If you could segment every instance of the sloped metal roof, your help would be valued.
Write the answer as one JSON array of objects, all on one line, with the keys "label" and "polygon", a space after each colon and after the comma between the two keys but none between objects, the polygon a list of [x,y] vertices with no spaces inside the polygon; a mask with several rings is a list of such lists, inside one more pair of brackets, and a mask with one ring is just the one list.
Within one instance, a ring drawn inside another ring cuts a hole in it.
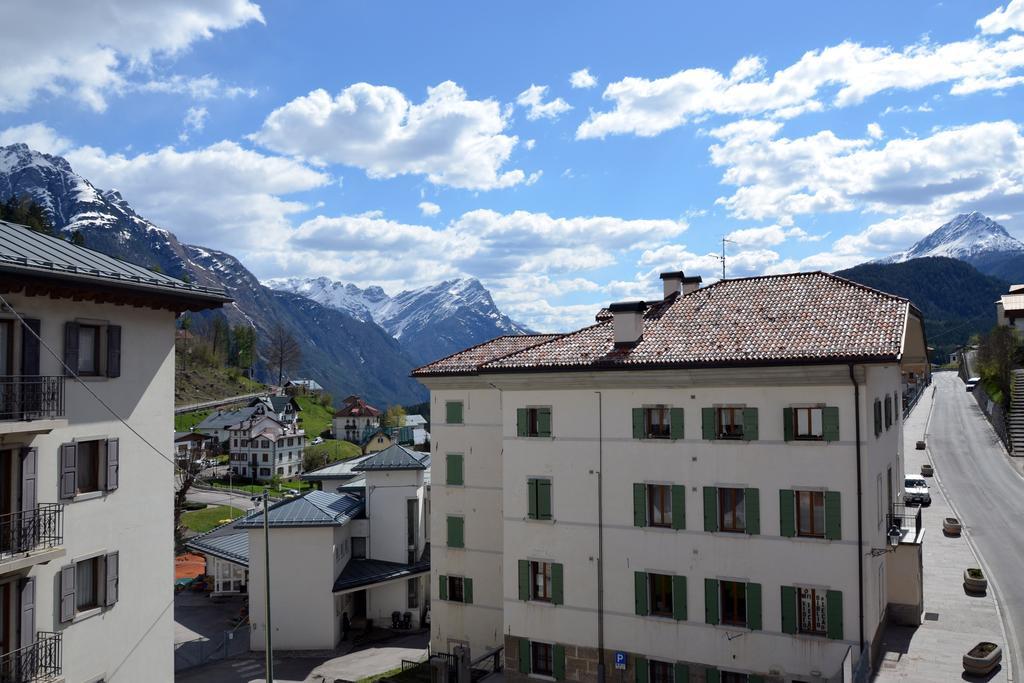
[{"label": "sloped metal roof", "polygon": [[256,409],[255,405],[241,409],[219,413],[213,413],[206,418],[196,426],[196,430],[209,429],[225,429],[230,426],[236,425],[252,416]]},{"label": "sloped metal roof", "polygon": [[351,559],[337,578],[333,588],[334,592],[342,591],[405,577],[410,577],[429,572],[430,565],[429,556],[427,560],[411,564],[403,564],[381,560],[367,559]]},{"label": "sloped metal roof", "polygon": [[356,472],[361,471],[402,470],[423,470],[428,468],[422,461],[422,457],[417,453],[398,444],[394,444],[353,466],[352,471]]},{"label": "sloped metal roof", "polygon": [[[292,527],[341,526],[363,513],[365,505],[361,498],[347,494],[339,494],[321,491],[311,491],[301,497],[281,501],[268,508],[269,527]],[[263,527],[263,512],[259,511],[247,517],[235,527],[240,529],[259,528]]]},{"label": "sloped metal roof", "polygon": [[185,542],[186,547],[200,553],[214,556],[247,567],[249,560],[249,544],[248,531],[237,528],[237,520],[222,525],[210,531],[192,538]]},{"label": "sloped metal roof", "polygon": [[336,462],[316,470],[302,474],[300,478],[309,481],[319,481],[327,479],[348,479],[359,476],[358,472],[352,469],[360,463],[373,457],[376,454],[368,454],[345,460]]}]

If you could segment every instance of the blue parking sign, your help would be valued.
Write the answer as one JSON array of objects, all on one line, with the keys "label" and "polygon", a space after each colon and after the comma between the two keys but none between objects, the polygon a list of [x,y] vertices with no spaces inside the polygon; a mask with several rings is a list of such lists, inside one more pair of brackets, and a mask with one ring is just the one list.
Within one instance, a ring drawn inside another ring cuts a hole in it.
[{"label": "blue parking sign", "polygon": [[626,669],[628,659],[626,652],[616,651],[614,654],[614,663],[615,669],[619,669],[623,670]]}]

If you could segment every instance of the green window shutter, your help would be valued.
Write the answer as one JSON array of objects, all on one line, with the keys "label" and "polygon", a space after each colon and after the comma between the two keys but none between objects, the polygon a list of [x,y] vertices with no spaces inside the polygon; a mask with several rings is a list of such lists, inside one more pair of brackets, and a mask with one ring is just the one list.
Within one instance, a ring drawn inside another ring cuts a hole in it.
[{"label": "green window shutter", "polygon": [[467,604],[473,604],[473,582],[471,578],[463,578],[463,602]]},{"label": "green window shutter", "polygon": [[684,413],[683,408],[670,408],[670,436],[672,440],[679,440],[684,438]]},{"label": "green window shutter", "polygon": [[839,411],[838,407],[823,407],[822,416],[823,438],[826,442],[839,441]]},{"label": "green window shutter", "polygon": [[836,491],[829,491],[825,493],[825,537],[829,540],[841,540],[841,503],[840,492]]},{"label": "green window shutter", "polygon": [[880,400],[876,399],[873,404],[874,410],[874,433],[876,438],[880,435],[882,430],[881,421],[881,404]]},{"label": "green window shutter", "polygon": [[672,521],[672,529],[685,529],[685,486],[681,485],[673,485],[671,489]]},{"label": "green window shutter", "polygon": [[551,495],[552,481],[545,479],[537,480],[537,518],[547,520],[552,518]]},{"label": "green window shutter", "polygon": [[552,563],[552,600],[553,604],[560,605],[564,603],[563,582],[563,565],[560,563]]},{"label": "green window shutter", "polygon": [[518,560],[519,599],[525,601],[530,600],[530,563],[526,560]]},{"label": "green window shutter", "polygon": [[447,543],[448,547],[456,548],[460,548],[464,547],[464,522],[463,518],[449,516],[447,519],[447,530],[448,534]]},{"label": "green window shutter", "polygon": [[563,645],[559,644],[555,644],[553,648],[553,677],[557,680],[565,680],[565,649]]},{"label": "green window shutter", "polygon": [[828,590],[826,596],[826,608],[827,632],[828,638],[839,640],[843,639],[843,604],[841,591]]},{"label": "green window shutter", "polygon": [[680,621],[685,621],[687,618],[687,581],[685,576],[679,576],[677,575],[672,577],[672,588],[673,618]]},{"label": "green window shutter", "polygon": [[789,586],[781,586],[781,624],[782,632],[788,634],[795,634],[797,631],[797,615],[796,592],[795,587]]},{"label": "green window shutter", "polygon": [[543,437],[551,437],[551,407],[537,408],[538,436]]},{"label": "green window shutter", "polygon": [[746,592],[747,622],[748,628],[752,630],[762,630],[762,586],[758,583],[746,583]]},{"label": "green window shutter", "polygon": [[528,518],[533,519],[539,519],[538,498],[538,494],[539,480],[535,479],[528,479]]},{"label": "green window shutter", "polygon": [[524,407],[517,409],[517,436],[522,437],[527,436],[528,421],[527,416],[527,411]]},{"label": "green window shutter", "polygon": [[447,576],[443,575],[439,575],[439,600],[447,600]]},{"label": "green window shutter", "polygon": [[715,414],[715,410],[713,407],[709,408],[702,408],[702,438],[705,440],[714,440],[716,437]]},{"label": "green window shutter", "polygon": [[634,483],[633,488],[634,526],[639,527],[645,527],[647,519],[646,485],[642,483]]},{"label": "green window shutter", "polygon": [[783,408],[784,434],[784,440],[788,442],[794,440],[794,427],[793,410],[790,406]]},{"label": "green window shutter", "polygon": [[689,683],[689,665],[681,662],[676,662],[673,667],[674,673],[674,683]]},{"label": "green window shutter", "polygon": [[753,535],[760,535],[760,517],[759,490],[755,488],[745,488],[744,500],[746,521],[746,533]]},{"label": "green window shutter", "polygon": [[649,670],[647,658],[640,656],[635,656],[635,679],[636,683],[648,683],[649,677]]},{"label": "green window shutter", "polygon": [[759,438],[758,433],[758,408],[743,408],[743,439],[747,441],[756,440]]},{"label": "green window shutter", "polygon": [[704,487],[703,491],[704,503],[704,530],[707,532],[714,532],[718,530],[718,522],[717,489],[714,487]]},{"label": "green window shutter", "polygon": [[794,491],[784,489],[779,492],[780,508],[780,535],[784,537],[794,537],[796,533],[795,525],[795,495]]},{"label": "green window shutter", "polygon": [[645,572],[634,571],[635,582],[635,611],[637,615],[644,616],[648,615],[647,592],[647,576]]},{"label": "green window shutter", "polygon": [[756,674],[750,674],[747,679],[748,683],[764,683],[764,679],[763,676]]},{"label": "green window shutter", "polygon": [[446,405],[446,422],[449,424],[461,424],[463,421],[463,403],[461,402],[448,402]]},{"label": "green window shutter", "polygon": [[632,408],[632,431],[634,439],[643,439],[645,436],[644,408]]},{"label": "green window shutter", "polygon": [[520,673],[529,674],[530,672],[530,641],[525,638],[518,638],[518,651],[519,669]]},{"label": "green window shutter", "polygon": [[705,671],[705,683],[720,683],[721,679],[719,670],[713,667],[707,667]]},{"label": "green window shutter", "polygon": [[719,624],[719,582],[715,579],[705,579],[705,621],[709,624]]},{"label": "green window shutter", "polygon": [[463,456],[460,454],[447,454],[446,459],[446,484],[452,486],[460,486],[464,484],[463,473]]}]

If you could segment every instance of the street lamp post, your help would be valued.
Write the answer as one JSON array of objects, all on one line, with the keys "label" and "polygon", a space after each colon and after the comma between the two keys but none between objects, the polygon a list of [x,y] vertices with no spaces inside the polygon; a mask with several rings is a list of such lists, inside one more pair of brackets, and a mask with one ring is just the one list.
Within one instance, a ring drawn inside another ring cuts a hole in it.
[{"label": "street lamp post", "polygon": [[273,667],[271,613],[270,596],[271,598],[270,585],[269,534],[269,517],[268,513],[269,495],[268,491],[264,490],[261,497],[252,497],[253,503],[262,500],[264,519],[263,525],[264,531],[265,585],[265,622],[266,626],[265,641],[265,661],[266,683],[274,683]]}]

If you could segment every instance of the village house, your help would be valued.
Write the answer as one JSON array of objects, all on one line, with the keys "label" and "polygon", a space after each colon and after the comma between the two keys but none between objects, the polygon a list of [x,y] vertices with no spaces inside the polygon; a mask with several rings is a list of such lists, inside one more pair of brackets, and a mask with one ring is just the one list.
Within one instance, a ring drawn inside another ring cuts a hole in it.
[{"label": "village house", "polygon": [[503,645],[507,679],[595,680],[599,666],[612,675],[616,651],[625,657],[617,676],[627,681],[842,680],[843,672],[869,667],[887,622],[919,624],[923,610],[920,513],[900,503],[903,477],[901,379],[905,372],[928,373],[922,314],[908,301],[820,272],[722,280],[707,287],[679,272],[663,274],[664,297],[653,302],[620,302],[599,313],[596,324],[566,335],[499,338],[420,368],[413,373],[431,390],[432,446],[438,474],[432,493],[432,649],[439,653],[467,644],[475,658]]},{"label": "village house", "polygon": [[192,462],[216,456],[219,451],[219,444],[216,438],[211,436],[192,431],[186,431],[180,432],[176,431],[174,435],[174,449],[176,458],[180,461]]},{"label": "village house", "polygon": [[228,428],[229,438],[229,465],[233,474],[259,481],[268,481],[275,476],[287,478],[294,477],[301,473],[306,438],[304,430],[298,428],[296,421],[280,422],[277,413],[271,412],[263,402],[254,405],[254,412],[247,418]]},{"label": "village house", "polygon": [[344,399],[342,408],[335,412],[332,422],[333,433],[335,438],[344,440],[361,445],[364,438],[368,431],[380,425],[381,412],[358,396],[352,395]]},{"label": "village house", "polygon": [[173,541],[168,524],[173,515],[174,443],[169,425],[173,422],[175,321],[179,312],[218,308],[228,301],[223,292],[187,283],[20,226],[0,221],[0,422],[0,677],[4,681],[170,681],[173,677],[173,612]]}]

